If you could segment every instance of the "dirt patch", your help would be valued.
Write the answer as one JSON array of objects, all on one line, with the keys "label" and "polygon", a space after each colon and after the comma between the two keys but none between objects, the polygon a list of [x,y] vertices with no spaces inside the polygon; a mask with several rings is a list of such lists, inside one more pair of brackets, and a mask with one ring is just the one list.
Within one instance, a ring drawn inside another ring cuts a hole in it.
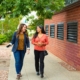
[{"label": "dirt patch", "polygon": [[8,80],[8,72],[10,71],[0,70],[0,80]]},{"label": "dirt patch", "polygon": [[9,70],[10,59],[8,59],[4,60],[0,59],[0,70]]},{"label": "dirt patch", "polygon": [[6,45],[9,43],[4,43],[6,44],[0,45],[0,80],[8,80],[9,67],[10,63],[11,52],[11,48],[6,48]]},{"label": "dirt patch", "polygon": [[60,66],[62,66],[68,70],[71,71],[77,71],[75,70],[77,69],[72,66],[64,62],[60,62],[58,63],[62,65]]}]

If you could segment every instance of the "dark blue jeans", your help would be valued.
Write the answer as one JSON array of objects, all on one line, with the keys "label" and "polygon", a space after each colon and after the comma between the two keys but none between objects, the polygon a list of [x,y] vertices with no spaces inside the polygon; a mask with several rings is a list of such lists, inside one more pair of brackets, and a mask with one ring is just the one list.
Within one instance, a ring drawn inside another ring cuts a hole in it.
[{"label": "dark blue jeans", "polygon": [[26,53],[22,50],[16,50],[18,51],[14,52],[15,63],[16,73],[19,74],[20,74],[23,66],[23,62],[25,54]]}]

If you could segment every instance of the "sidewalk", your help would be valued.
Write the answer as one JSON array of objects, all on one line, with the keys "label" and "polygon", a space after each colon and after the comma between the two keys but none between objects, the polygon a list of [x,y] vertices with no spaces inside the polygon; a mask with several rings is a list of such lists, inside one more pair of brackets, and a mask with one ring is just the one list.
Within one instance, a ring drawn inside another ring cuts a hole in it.
[{"label": "sidewalk", "polygon": [[[31,45],[31,50],[29,51],[31,51],[29,55],[26,54],[25,57],[24,64],[22,72],[23,77],[19,80],[80,80],[80,72],[78,71],[69,71],[62,66],[61,65],[59,62],[64,62],[55,56],[51,54],[49,54],[49,55],[45,57],[45,71],[44,78],[43,79],[36,75],[34,65],[34,58],[33,49],[33,45]],[[14,63],[14,58],[12,53],[11,59],[9,73],[8,80],[16,80],[16,75]]]}]

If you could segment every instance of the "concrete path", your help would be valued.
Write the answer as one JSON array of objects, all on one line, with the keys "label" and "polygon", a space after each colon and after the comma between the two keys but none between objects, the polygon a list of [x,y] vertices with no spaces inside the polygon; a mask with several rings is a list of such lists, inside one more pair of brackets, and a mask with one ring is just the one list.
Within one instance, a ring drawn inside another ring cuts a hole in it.
[{"label": "concrete path", "polygon": [[[80,80],[80,72],[78,71],[69,71],[62,66],[61,66],[60,62],[64,62],[58,58],[50,53],[49,55],[45,57],[45,71],[44,78],[43,79],[36,75],[34,64],[34,56],[33,49],[33,45],[31,45],[31,47],[30,54],[26,54],[25,57],[24,64],[22,72],[23,77],[19,80]],[[8,80],[16,80],[16,76],[14,59],[13,55],[12,53],[10,64],[9,73]]]}]

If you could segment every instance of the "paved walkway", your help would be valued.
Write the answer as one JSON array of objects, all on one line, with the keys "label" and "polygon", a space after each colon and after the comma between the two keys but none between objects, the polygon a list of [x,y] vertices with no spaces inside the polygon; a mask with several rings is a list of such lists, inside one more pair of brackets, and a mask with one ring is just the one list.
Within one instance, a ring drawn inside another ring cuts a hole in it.
[{"label": "paved walkway", "polygon": [[[69,71],[62,66],[61,66],[60,62],[64,62],[55,56],[51,54],[49,54],[49,55],[45,57],[45,72],[44,76],[46,76],[42,79],[39,77],[41,76],[37,76],[35,72],[34,63],[33,47],[34,46],[31,46],[31,51],[29,55],[26,54],[25,56],[24,65],[22,72],[23,77],[20,79],[22,80],[80,80],[80,72],[78,71]],[[14,58],[12,53],[11,59],[9,73],[8,80],[16,80],[16,75],[14,65]]]}]

